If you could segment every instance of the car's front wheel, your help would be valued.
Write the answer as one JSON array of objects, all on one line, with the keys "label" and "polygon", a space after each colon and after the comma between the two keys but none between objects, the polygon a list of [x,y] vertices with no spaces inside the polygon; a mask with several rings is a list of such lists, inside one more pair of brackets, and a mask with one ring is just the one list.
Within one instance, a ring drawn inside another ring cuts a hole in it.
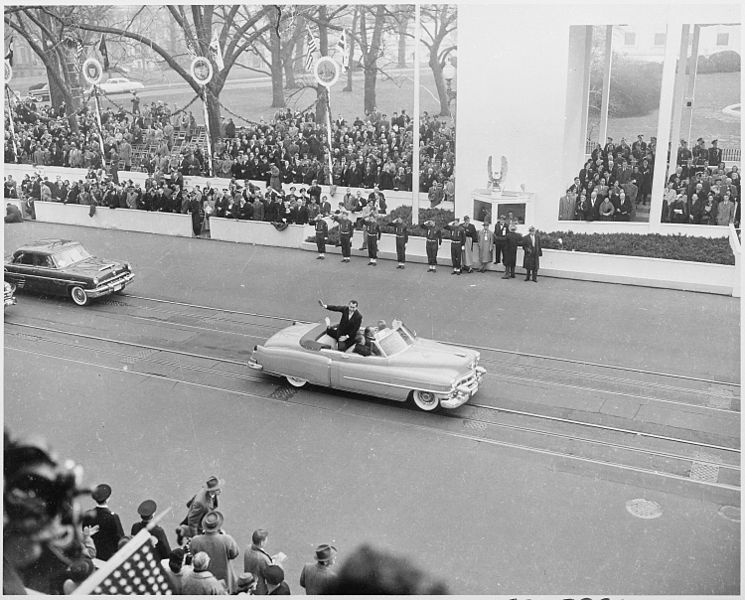
[{"label": "car's front wheel", "polygon": [[414,402],[418,408],[424,411],[434,411],[439,405],[439,400],[433,392],[416,390],[413,393],[413,398]]},{"label": "car's front wheel", "polygon": [[70,296],[74,303],[79,306],[84,306],[89,303],[89,298],[87,293],[81,286],[76,286],[70,289]]},{"label": "car's front wheel", "polygon": [[286,376],[287,381],[294,387],[299,388],[303,387],[307,382],[307,380],[290,376]]}]

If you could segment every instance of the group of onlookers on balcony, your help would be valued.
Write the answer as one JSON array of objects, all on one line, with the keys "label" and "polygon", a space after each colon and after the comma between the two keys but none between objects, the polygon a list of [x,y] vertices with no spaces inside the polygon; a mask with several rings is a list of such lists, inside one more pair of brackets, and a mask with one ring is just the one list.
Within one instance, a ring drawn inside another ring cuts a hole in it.
[{"label": "group of onlookers on balcony", "polygon": [[[653,173],[656,154],[656,138],[652,137],[647,144],[642,134],[630,146],[623,137],[617,146],[610,137],[604,147],[597,144],[591,155],[560,201],[559,220],[610,221],[634,221],[638,207],[649,205],[652,191]],[[725,225],[735,222],[739,227],[741,174],[737,165],[728,167],[722,161],[722,151],[718,146],[718,140],[712,140],[709,148],[701,137],[692,150],[688,149],[686,140],[682,140],[677,152],[675,172],[668,177],[663,197],[662,222]]]}]

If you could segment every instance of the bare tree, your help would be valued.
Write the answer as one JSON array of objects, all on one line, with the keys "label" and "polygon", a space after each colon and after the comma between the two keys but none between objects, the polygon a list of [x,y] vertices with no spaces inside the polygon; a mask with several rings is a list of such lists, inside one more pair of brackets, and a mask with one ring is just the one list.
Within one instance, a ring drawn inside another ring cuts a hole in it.
[{"label": "bare tree", "polygon": [[440,104],[440,116],[450,116],[449,106],[450,102],[449,92],[443,76],[443,70],[450,54],[457,50],[457,43],[452,39],[457,27],[457,5],[434,4],[432,5],[423,5],[421,9],[421,26],[422,32],[421,39],[429,51],[428,64],[433,74]]},{"label": "bare tree", "polygon": [[378,69],[378,61],[382,54],[381,47],[383,30],[386,23],[386,9],[384,5],[377,5],[373,6],[361,5],[359,9],[359,24],[357,41],[361,51],[364,76],[364,112],[372,112],[376,106],[376,88]]}]

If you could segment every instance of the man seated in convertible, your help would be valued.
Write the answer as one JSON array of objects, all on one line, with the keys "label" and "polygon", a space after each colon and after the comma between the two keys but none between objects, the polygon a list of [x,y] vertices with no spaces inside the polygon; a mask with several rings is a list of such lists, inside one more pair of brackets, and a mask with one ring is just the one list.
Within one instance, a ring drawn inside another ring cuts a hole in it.
[{"label": "man seated in convertible", "polygon": [[[412,345],[416,335],[408,330],[401,321],[394,319],[390,328],[386,325],[385,321],[379,321],[377,327],[369,326],[358,330],[355,343],[346,348],[345,353],[354,353],[364,356],[391,356],[398,353]],[[326,323],[321,323],[308,331],[300,340],[300,346],[308,350],[338,350],[337,341],[326,333]]]}]

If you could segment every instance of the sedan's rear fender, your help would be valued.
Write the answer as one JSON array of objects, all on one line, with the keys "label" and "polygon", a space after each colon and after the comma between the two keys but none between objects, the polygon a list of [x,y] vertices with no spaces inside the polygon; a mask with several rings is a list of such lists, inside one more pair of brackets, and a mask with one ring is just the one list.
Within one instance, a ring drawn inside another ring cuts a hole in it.
[{"label": "sedan's rear fender", "polygon": [[282,376],[290,376],[308,381],[310,383],[323,386],[330,387],[330,360],[326,357],[317,352],[279,347],[275,348],[258,346],[252,356],[252,360],[262,366],[264,372]]}]

